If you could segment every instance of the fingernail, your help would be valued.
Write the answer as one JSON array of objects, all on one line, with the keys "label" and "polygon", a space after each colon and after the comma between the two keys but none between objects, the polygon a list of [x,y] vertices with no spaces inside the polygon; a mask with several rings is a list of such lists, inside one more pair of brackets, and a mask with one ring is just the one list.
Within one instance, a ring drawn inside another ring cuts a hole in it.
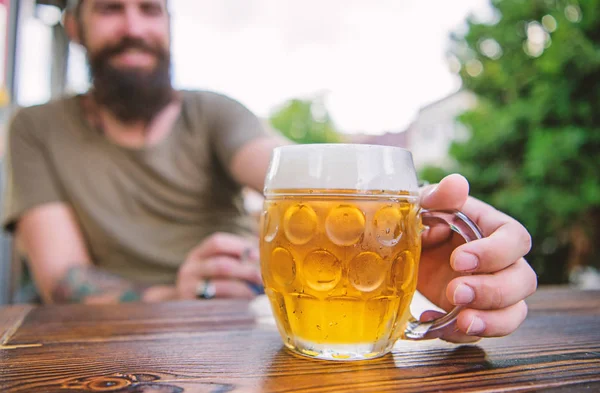
[{"label": "fingernail", "polygon": [[470,253],[466,252],[460,252],[454,260],[453,267],[455,271],[469,271],[474,270],[478,267],[479,263],[478,258],[474,255]]},{"label": "fingernail", "polygon": [[463,284],[459,284],[455,290],[453,296],[453,303],[456,305],[465,305],[471,303],[474,299],[475,294],[472,288],[467,285]]},{"label": "fingernail", "polygon": [[486,327],[484,322],[479,317],[475,316],[472,319],[470,324],[466,332],[467,335],[478,335],[482,333],[485,329]]},{"label": "fingernail", "polygon": [[422,201],[424,202],[430,198],[437,190],[438,189],[438,185],[434,185],[436,186],[431,187],[431,189],[426,192],[423,196]]}]

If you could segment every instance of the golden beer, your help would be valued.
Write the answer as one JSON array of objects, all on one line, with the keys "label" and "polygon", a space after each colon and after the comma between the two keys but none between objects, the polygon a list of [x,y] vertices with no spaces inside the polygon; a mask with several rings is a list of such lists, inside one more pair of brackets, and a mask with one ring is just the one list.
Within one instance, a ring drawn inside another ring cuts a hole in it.
[{"label": "golden beer", "polygon": [[410,316],[409,308],[416,286],[420,247],[421,222],[415,193],[392,191],[370,191],[315,189],[271,190],[265,202],[261,223],[260,243],[263,280],[284,344],[295,351],[311,356],[342,359],[354,357],[369,358],[386,353],[401,335]]},{"label": "golden beer", "polygon": [[419,209],[418,196],[419,188],[411,151],[389,146],[350,144],[281,145],[274,149],[265,181],[264,193],[266,197],[261,222],[260,246],[262,276],[273,313],[285,346],[299,354],[326,360],[357,360],[374,358],[388,353],[399,338],[410,340],[432,339],[453,331],[461,306],[434,320],[419,322],[411,318],[410,303],[416,290],[421,244],[422,221],[428,225],[445,225],[468,241],[480,239],[482,235],[476,224],[461,212],[453,210],[427,211]]}]

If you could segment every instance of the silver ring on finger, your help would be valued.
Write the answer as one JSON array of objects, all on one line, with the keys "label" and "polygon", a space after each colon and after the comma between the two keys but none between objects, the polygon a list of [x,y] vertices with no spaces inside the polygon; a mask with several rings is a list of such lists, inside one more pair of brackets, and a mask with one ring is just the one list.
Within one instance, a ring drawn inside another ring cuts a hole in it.
[{"label": "silver ring on finger", "polygon": [[203,279],[199,281],[196,287],[196,294],[197,298],[202,299],[211,299],[215,297],[216,293],[216,288],[213,282],[209,279]]}]

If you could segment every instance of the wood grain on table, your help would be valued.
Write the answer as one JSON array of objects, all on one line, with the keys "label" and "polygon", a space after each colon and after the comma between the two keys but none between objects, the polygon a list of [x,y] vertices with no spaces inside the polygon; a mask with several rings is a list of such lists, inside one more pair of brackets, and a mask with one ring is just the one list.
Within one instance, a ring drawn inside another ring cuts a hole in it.
[{"label": "wood grain on table", "polygon": [[283,348],[274,324],[264,309],[264,299],[252,304],[242,301],[200,301],[157,304],[128,304],[116,306],[16,306],[0,309],[0,393],[44,392],[215,392],[378,392],[499,391],[600,392],[600,291],[581,291],[564,288],[547,288],[539,290],[528,302],[530,310],[529,317],[517,332],[509,337],[483,340],[476,345],[461,346],[436,340],[424,342],[399,342],[392,353],[379,359],[360,362],[329,362],[297,357]]}]

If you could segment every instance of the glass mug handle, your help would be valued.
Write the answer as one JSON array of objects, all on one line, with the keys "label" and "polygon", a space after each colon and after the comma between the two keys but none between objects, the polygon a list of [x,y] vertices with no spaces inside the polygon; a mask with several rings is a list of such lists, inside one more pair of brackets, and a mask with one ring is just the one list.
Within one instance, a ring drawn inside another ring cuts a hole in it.
[{"label": "glass mug handle", "polygon": [[[460,235],[468,242],[483,238],[482,232],[473,221],[462,212],[455,210],[421,210],[421,218],[424,226],[432,226],[428,224],[444,224],[448,225],[450,229]],[[448,329],[452,328],[463,306],[457,306],[448,313],[440,317],[427,322],[420,322],[413,318],[409,321],[404,333],[404,338],[411,340],[418,340],[438,338]]]}]

